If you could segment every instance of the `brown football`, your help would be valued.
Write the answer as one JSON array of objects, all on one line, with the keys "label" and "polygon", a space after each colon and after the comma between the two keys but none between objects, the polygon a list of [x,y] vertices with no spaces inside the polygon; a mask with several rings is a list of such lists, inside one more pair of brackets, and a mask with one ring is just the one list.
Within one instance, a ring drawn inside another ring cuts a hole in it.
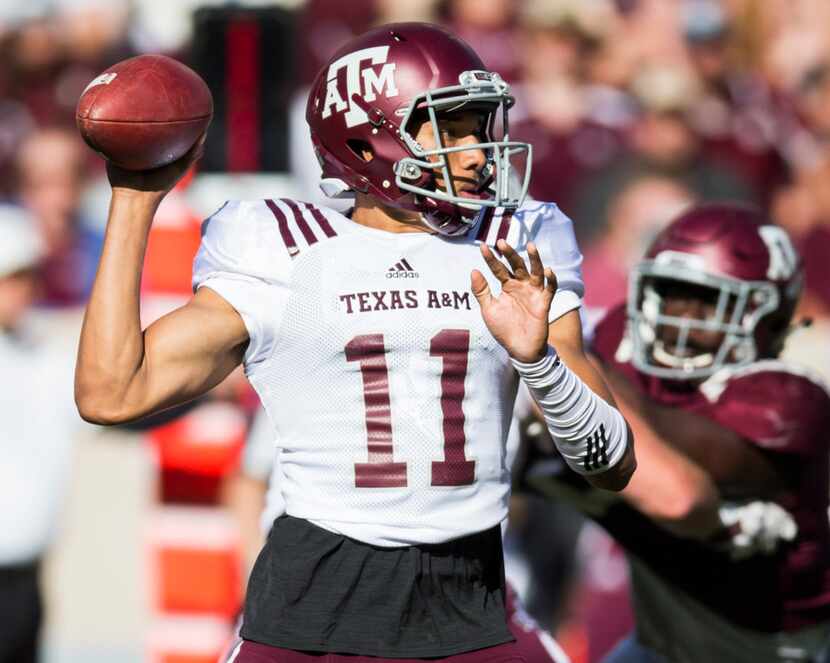
[{"label": "brown football", "polygon": [[82,136],[90,147],[118,166],[131,170],[143,170],[163,166],[184,155],[207,128],[212,118],[213,102],[209,88],[198,74],[177,60],[161,55],[141,55],[117,63],[91,81],[81,94],[76,111],[76,122]]}]

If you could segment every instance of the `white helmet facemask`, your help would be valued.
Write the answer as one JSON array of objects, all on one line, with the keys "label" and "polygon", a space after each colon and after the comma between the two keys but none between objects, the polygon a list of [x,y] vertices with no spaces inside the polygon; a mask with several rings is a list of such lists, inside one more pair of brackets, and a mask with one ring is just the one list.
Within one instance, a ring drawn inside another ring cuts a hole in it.
[{"label": "white helmet facemask", "polygon": [[[726,366],[737,367],[752,363],[758,355],[755,339],[756,327],[763,317],[777,309],[779,297],[777,289],[770,283],[762,281],[751,282],[689,268],[677,262],[662,260],[645,260],[632,270],[627,309],[633,351],[632,362],[639,371],[662,378],[681,379],[704,379]],[[707,300],[714,302],[714,312],[704,319],[666,314],[666,298],[662,295],[663,288],[673,282],[712,290]],[[718,348],[698,353],[689,339],[693,330],[722,333],[723,338]],[[665,328],[675,328],[675,339],[669,348],[662,339]]]},{"label": "white helmet facemask", "polygon": [[[431,199],[450,203],[474,212],[486,207],[501,207],[512,209],[519,207],[526,196],[530,181],[532,146],[526,142],[510,141],[508,131],[508,111],[515,101],[509,94],[509,86],[498,74],[485,71],[465,71],[459,77],[459,84],[427,91],[413,99],[405,111],[400,125],[402,138],[413,155],[399,160],[395,165],[395,183],[402,190]],[[438,122],[438,113],[448,113],[479,106],[488,108],[484,140],[478,144],[448,147],[444,145]],[[448,155],[469,150],[483,150],[488,159],[481,176],[483,186],[479,197],[462,196],[456,191],[449,165]],[[430,124],[436,148],[425,150],[409,131],[411,119],[424,111]],[[431,171],[443,180],[443,187],[428,188],[419,184],[425,171]]]}]

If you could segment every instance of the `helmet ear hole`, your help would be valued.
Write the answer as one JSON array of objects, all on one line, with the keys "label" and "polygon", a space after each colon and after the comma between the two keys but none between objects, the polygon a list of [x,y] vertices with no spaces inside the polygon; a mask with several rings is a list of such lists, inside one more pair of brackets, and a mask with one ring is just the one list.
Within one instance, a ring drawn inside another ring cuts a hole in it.
[{"label": "helmet ear hole", "polygon": [[409,133],[412,138],[415,140],[422,126],[426,123],[430,121],[430,117],[426,109],[415,109],[411,116],[405,125],[401,126],[403,130]]},{"label": "helmet ear hole", "polygon": [[363,162],[370,163],[374,158],[374,151],[371,146],[367,141],[356,139],[350,139],[346,141],[347,146],[352,153]]}]

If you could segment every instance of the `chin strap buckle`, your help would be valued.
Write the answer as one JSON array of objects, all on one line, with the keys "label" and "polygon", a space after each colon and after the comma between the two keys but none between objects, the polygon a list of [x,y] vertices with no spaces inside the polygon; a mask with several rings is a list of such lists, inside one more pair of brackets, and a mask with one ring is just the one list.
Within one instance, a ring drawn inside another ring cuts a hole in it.
[{"label": "chin strap buckle", "polygon": [[370,124],[375,127],[381,127],[385,122],[386,118],[382,111],[376,107],[373,107],[368,110],[367,115]]},{"label": "chin strap buckle", "polygon": [[384,125],[386,121],[384,113],[378,108],[374,106],[370,106],[359,94],[352,94],[351,101],[366,114],[369,122],[373,127],[378,128]]}]

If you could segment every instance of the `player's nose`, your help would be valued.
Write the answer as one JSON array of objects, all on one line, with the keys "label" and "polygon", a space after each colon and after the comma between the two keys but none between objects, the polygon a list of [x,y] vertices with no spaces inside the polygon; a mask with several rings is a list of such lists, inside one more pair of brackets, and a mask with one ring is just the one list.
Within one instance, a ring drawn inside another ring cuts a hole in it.
[{"label": "player's nose", "polygon": [[475,135],[470,135],[457,142],[456,146],[463,146],[467,148],[457,153],[459,155],[460,165],[464,170],[478,172],[482,170],[487,162],[487,158],[484,150],[476,147],[481,141]]}]

